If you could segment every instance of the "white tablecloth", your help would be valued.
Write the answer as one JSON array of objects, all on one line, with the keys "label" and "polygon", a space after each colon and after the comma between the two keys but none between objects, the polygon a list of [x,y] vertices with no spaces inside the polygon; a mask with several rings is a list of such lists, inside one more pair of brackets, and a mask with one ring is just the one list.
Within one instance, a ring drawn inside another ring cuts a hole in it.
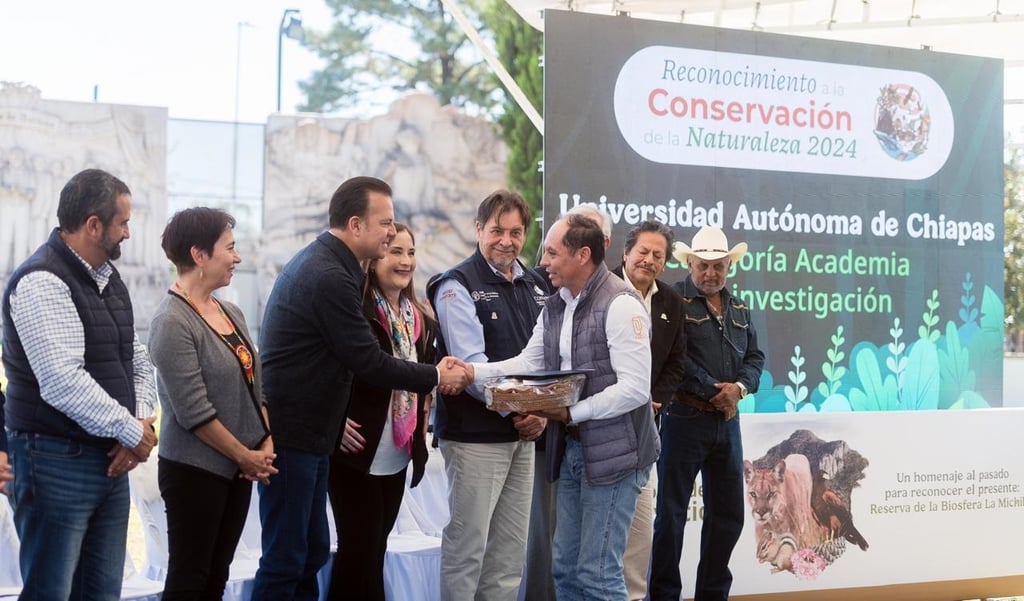
[{"label": "white tablecloth", "polygon": [[[438,449],[431,448],[424,477],[415,489],[407,487],[395,526],[389,536],[385,564],[384,582],[386,597],[391,601],[405,601],[409,600],[436,601],[440,599],[440,585],[441,533],[449,519],[447,496],[447,480],[442,456]],[[411,480],[411,468],[408,475]]]}]

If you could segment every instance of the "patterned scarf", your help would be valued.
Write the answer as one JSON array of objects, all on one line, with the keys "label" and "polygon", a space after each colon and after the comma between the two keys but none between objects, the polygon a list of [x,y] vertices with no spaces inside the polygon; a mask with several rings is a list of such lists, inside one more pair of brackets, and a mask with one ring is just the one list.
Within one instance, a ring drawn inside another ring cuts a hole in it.
[{"label": "patterned scarf", "polygon": [[[397,358],[410,361],[418,361],[415,343],[419,336],[421,327],[419,316],[410,300],[404,296],[400,297],[400,315],[396,315],[390,304],[377,289],[373,289],[374,300],[378,316],[389,335],[392,343],[393,355]],[[417,397],[416,393],[400,390],[393,390],[391,408],[393,440],[397,448],[402,449],[411,457],[412,451],[412,438],[416,425]]]}]

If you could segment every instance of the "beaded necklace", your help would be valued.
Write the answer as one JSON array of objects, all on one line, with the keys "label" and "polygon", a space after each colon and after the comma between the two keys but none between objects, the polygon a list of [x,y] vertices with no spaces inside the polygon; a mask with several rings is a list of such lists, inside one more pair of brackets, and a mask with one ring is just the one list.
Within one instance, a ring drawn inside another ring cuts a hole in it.
[{"label": "beaded necklace", "polygon": [[227,315],[222,306],[213,296],[211,298],[226,322],[231,326],[231,331],[226,334],[219,333],[203,315],[201,311],[186,291],[181,287],[180,283],[175,282],[174,287],[176,294],[188,303],[191,308],[197,313],[228,347],[236,357],[243,371],[247,383],[251,386],[254,382],[254,361],[252,353],[236,330],[234,323]]}]

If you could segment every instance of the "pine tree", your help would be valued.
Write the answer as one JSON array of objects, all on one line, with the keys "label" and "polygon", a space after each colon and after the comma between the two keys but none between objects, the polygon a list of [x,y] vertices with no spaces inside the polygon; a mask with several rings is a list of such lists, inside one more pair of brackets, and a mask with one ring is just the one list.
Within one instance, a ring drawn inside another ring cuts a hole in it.
[{"label": "pine tree", "polygon": [[[493,32],[498,57],[535,108],[542,110],[543,92],[543,72],[540,65],[543,43],[542,33],[531,27],[503,0],[493,0],[485,16]],[[543,191],[543,175],[539,169],[543,154],[543,137],[507,92],[503,104],[504,111],[499,120],[503,138],[509,149],[507,165],[509,187],[521,193],[528,203],[535,218],[542,217]],[[530,226],[523,250],[525,256],[538,258],[543,233],[536,219]]]},{"label": "pine tree", "polygon": [[[335,18],[333,28],[326,33],[307,32],[306,46],[326,62],[325,66],[299,85],[306,98],[299,111],[330,112],[364,103],[383,88],[399,92],[417,90],[435,95],[441,104],[474,108],[487,115],[500,103],[501,91],[491,77],[489,69],[440,0],[325,0]],[[464,0],[461,6],[478,29],[484,29],[476,2]]]}]

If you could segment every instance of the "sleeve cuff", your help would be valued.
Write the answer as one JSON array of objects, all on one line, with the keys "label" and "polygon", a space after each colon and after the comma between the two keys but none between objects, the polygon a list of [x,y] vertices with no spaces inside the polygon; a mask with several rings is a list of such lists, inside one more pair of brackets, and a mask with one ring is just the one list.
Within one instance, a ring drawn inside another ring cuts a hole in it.
[{"label": "sleeve cuff", "polygon": [[141,441],[143,437],[143,427],[141,422],[136,419],[131,419],[125,426],[117,437],[118,442],[127,448],[132,449],[136,447]]},{"label": "sleeve cuff", "polygon": [[569,414],[572,421],[571,421],[570,425],[577,425],[582,422],[587,421],[591,419],[592,413],[586,403],[578,403],[569,407]]}]

